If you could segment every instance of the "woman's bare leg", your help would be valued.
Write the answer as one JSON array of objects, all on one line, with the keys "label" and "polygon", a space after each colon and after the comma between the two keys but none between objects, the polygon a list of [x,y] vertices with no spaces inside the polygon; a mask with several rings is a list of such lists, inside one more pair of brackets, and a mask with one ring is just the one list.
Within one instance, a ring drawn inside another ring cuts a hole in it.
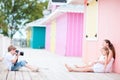
[{"label": "woman's bare leg", "polygon": [[69,72],[93,72],[93,71],[92,67],[87,67],[79,68],[75,68],[69,67],[66,63],[65,67],[68,69]]},{"label": "woman's bare leg", "polygon": [[82,66],[76,65],[75,66],[76,68],[80,68],[91,67],[95,64],[93,63],[89,63],[91,64],[86,64]]},{"label": "woman's bare leg", "polygon": [[72,68],[72,71],[75,72],[93,72],[93,69],[90,67],[84,67],[82,68]]},{"label": "woman's bare leg", "polygon": [[88,64],[84,65],[81,65],[83,66],[77,65],[74,66],[77,68],[83,68],[89,66]]}]

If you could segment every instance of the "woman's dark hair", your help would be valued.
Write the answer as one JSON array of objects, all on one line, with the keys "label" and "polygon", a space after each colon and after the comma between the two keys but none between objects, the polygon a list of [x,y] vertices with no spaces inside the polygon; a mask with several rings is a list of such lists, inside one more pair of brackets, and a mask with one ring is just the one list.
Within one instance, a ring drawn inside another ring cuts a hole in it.
[{"label": "woman's dark hair", "polygon": [[104,41],[108,44],[109,48],[112,50],[113,54],[113,58],[115,59],[115,49],[113,45],[110,41],[110,40],[105,39]]}]

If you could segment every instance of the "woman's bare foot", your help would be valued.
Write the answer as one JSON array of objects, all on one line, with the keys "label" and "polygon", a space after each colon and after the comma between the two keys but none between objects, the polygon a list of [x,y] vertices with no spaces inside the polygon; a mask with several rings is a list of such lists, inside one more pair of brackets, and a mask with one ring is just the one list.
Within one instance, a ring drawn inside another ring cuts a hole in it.
[{"label": "woman's bare foot", "polygon": [[66,63],[65,66],[69,72],[72,72],[73,71],[71,67],[69,67]]},{"label": "woman's bare foot", "polygon": [[76,68],[80,68],[80,66],[76,65],[75,66]]}]

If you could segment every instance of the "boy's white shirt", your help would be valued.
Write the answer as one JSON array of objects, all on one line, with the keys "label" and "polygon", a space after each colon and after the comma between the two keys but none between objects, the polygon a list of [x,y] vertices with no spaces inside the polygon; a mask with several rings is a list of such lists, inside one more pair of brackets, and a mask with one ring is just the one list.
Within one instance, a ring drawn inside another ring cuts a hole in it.
[{"label": "boy's white shirt", "polygon": [[8,69],[11,70],[11,66],[13,65],[12,61],[15,57],[15,55],[13,55],[9,52],[5,54],[4,57],[4,62]]}]

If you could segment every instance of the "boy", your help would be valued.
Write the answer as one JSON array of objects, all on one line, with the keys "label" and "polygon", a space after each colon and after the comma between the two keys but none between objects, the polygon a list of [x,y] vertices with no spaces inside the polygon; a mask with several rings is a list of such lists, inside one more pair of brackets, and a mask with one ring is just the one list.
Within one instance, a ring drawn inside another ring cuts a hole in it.
[{"label": "boy", "polygon": [[18,61],[18,59],[20,55],[20,53],[16,53],[16,48],[12,45],[11,44],[8,48],[8,53],[6,53],[6,55],[4,57],[5,63],[8,69],[8,70],[13,71],[18,71],[21,67],[25,67],[31,70],[32,71],[38,71],[38,68],[34,68],[30,65],[24,60]]}]

